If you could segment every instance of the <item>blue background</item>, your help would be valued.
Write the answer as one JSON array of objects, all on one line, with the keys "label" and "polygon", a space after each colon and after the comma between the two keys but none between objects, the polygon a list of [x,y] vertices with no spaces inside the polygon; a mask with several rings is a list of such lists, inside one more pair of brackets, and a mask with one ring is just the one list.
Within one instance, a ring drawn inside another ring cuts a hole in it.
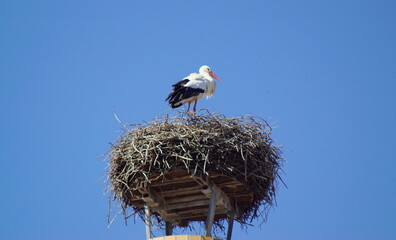
[{"label": "blue background", "polygon": [[164,101],[174,83],[206,63],[222,80],[213,99],[199,101],[198,107],[222,113],[228,117],[250,114],[266,118],[275,128],[273,134],[277,144],[284,146],[286,160],[284,179],[289,189],[279,185],[277,206],[270,211],[267,223],[260,226],[260,221],[246,231],[235,225],[234,239],[396,239],[396,177],[395,170],[396,112],[395,108],[396,52],[396,2],[383,0],[230,1],[18,1],[2,0],[0,4],[0,190],[0,239],[145,239],[144,225],[138,220],[125,225],[122,217],[117,218],[111,227],[107,227],[108,196],[103,194],[106,163],[100,156],[105,153],[116,138],[121,127],[112,114],[116,112],[121,120],[128,123],[138,123],[151,120],[169,108]]}]

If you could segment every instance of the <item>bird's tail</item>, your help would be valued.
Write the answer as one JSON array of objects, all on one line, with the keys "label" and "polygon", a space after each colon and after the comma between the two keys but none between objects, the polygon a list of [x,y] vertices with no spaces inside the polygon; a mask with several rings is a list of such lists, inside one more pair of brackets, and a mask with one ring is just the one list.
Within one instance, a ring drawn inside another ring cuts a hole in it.
[{"label": "bird's tail", "polygon": [[173,109],[176,108],[180,107],[182,104],[183,103],[171,103],[170,105]]}]

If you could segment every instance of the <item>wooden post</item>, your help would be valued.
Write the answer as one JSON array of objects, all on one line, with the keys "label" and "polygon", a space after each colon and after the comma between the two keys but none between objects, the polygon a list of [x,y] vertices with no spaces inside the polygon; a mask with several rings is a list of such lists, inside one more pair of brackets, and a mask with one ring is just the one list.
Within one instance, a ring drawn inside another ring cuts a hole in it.
[{"label": "wooden post", "polygon": [[226,240],[231,240],[232,233],[233,227],[234,218],[235,214],[235,210],[231,210],[230,215],[228,221],[228,227]]},{"label": "wooden post", "polygon": [[144,204],[145,216],[146,233],[146,240],[151,239],[151,217],[150,208],[147,203]]},{"label": "wooden post", "polygon": [[173,228],[172,223],[173,222],[167,221],[165,223],[165,228],[166,236],[168,236],[172,235],[172,226]]},{"label": "wooden post", "polygon": [[211,197],[209,206],[208,217],[207,215],[206,225],[205,236],[211,236],[211,232],[214,219],[215,211],[216,209],[217,195],[218,194],[214,191],[211,192]]}]

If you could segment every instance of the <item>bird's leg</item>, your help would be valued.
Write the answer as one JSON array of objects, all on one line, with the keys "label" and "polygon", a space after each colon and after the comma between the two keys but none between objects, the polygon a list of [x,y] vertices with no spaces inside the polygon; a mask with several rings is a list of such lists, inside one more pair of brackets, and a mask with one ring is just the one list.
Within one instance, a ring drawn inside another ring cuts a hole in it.
[{"label": "bird's leg", "polygon": [[196,111],[197,100],[195,100],[193,110],[195,113]]},{"label": "bird's leg", "polygon": [[190,102],[188,102],[188,107],[187,112],[189,112],[190,106]]}]

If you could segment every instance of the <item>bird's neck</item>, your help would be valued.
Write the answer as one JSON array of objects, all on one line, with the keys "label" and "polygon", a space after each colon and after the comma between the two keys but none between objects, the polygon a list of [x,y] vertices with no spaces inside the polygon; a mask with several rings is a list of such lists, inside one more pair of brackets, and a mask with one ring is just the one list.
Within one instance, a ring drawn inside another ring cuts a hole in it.
[{"label": "bird's neck", "polygon": [[209,73],[205,72],[201,73],[199,73],[207,79],[211,81],[214,81],[212,77]]}]

